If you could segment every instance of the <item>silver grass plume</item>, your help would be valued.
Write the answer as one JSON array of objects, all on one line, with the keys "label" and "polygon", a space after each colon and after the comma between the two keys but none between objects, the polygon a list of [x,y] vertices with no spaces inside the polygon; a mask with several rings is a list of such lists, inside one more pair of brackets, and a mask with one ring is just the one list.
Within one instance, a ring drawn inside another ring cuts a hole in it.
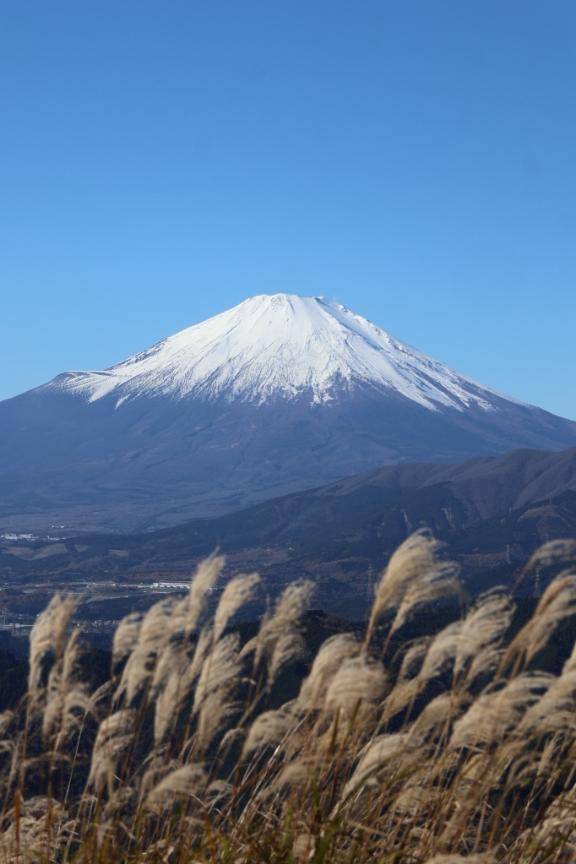
[{"label": "silver grass plume", "polygon": [[264,617],[257,635],[251,644],[246,645],[243,650],[243,655],[254,650],[254,664],[257,668],[265,657],[268,663],[268,685],[271,686],[280,670],[287,664],[302,656],[305,646],[300,631],[302,616],[307,607],[313,591],[313,584],[308,581],[299,581],[291,584],[286,588],[272,613]]},{"label": "silver grass plume", "polygon": [[140,612],[134,612],[124,617],[117,626],[113,637],[112,654],[112,663],[114,668],[120,663],[127,659],[137,645],[140,632],[142,625],[143,617]]},{"label": "silver grass plume", "polygon": [[310,780],[311,770],[311,766],[308,760],[304,759],[292,761],[284,766],[272,782],[265,781],[258,795],[254,796],[256,801],[260,798],[264,799],[278,795],[308,784]]},{"label": "silver grass plume", "polygon": [[503,664],[513,661],[528,663],[544,648],[555,631],[563,622],[576,614],[576,576],[571,574],[561,574],[546,588],[539,601],[533,616],[520,631],[510,644],[503,658]]},{"label": "silver grass plume", "polygon": [[29,674],[28,687],[29,693],[33,700],[38,697],[45,686],[46,665],[50,660],[55,661],[61,657],[64,651],[72,617],[77,606],[77,600],[57,594],[53,597],[48,606],[37,618],[30,632],[29,647]]},{"label": "silver grass plume", "polygon": [[447,626],[434,637],[427,652],[418,677],[422,681],[426,682],[438,676],[445,669],[453,664],[457,655],[462,627],[462,622],[458,621]]},{"label": "silver grass plume", "polygon": [[526,713],[518,726],[517,732],[519,740],[525,740],[527,736],[532,738],[552,734],[558,736],[574,738],[576,734],[576,670],[568,667],[561,675],[553,680],[550,686],[542,696]]},{"label": "silver grass plume", "polygon": [[397,678],[398,683],[413,679],[418,675],[421,670],[423,663],[429,648],[432,641],[432,637],[428,636],[420,639],[408,648],[403,657]]},{"label": "silver grass plume", "polygon": [[169,680],[173,675],[182,673],[189,664],[187,653],[188,646],[181,634],[173,634],[169,642],[163,647],[155,665],[151,679],[150,690],[150,699],[153,700],[157,699],[166,686]]},{"label": "silver grass plume", "polygon": [[185,632],[190,633],[196,631],[200,623],[206,607],[208,597],[215,587],[225,564],[225,558],[217,554],[213,554],[199,564],[192,578],[188,596],[178,605],[178,613],[182,616]]},{"label": "silver grass plume", "polygon": [[132,704],[135,698],[147,688],[152,680],[157,659],[170,638],[174,628],[173,614],[175,605],[173,598],[167,598],[153,605],[145,615],[140,628],[136,645],[130,654],[123,671],[115,696],[116,700],[125,697],[128,707]]},{"label": "silver grass plume", "polygon": [[[150,697],[155,700],[154,733],[155,744],[159,744],[169,734],[183,701],[200,675],[203,663],[212,645],[213,637],[210,629],[204,628],[197,642],[195,653],[191,664],[188,658],[186,640],[192,633],[196,632],[207,605],[208,596],[215,586],[224,565],[224,557],[213,554],[199,564],[194,574],[187,596],[171,608],[170,620],[167,624],[165,636],[154,653],[142,649],[142,638],[129,660],[125,670],[128,686],[133,672],[138,684],[137,689],[126,688],[128,704],[131,704],[131,696],[149,682],[151,686]],[[154,661],[152,675],[150,660],[151,655]]]},{"label": "silver grass plume", "polygon": [[[520,861],[533,860],[549,862],[553,864],[569,864],[575,860],[576,854],[576,825],[574,817],[576,803],[574,799],[573,790],[558,796],[547,811],[542,821],[521,833],[512,846],[510,852],[515,853]],[[533,857],[537,850],[538,858]]]},{"label": "silver grass plume", "polygon": [[[407,587],[393,621],[390,630],[391,635],[405,625],[418,610],[438,601],[463,594],[461,583],[459,578],[460,568],[456,562],[436,558],[434,563],[430,562],[426,569],[422,570],[420,576],[410,583]],[[436,543],[436,540],[426,542]]]},{"label": "silver grass plume", "polygon": [[38,795],[21,802],[21,812],[16,820],[14,812],[11,813],[11,823],[8,828],[0,834],[0,860],[5,864],[36,864],[36,862],[53,861],[59,859],[65,845],[74,832],[76,825],[68,816],[66,810],[55,798]]},{"label": "silver grass plume", "polygon": [[283,739],[294,726],[295,717],[284,707],[280,709],[263,712],[252,723],[245,741],[242,754],[244,758],[260,748],[279,745]]},{"label": "silver grass plume", "polygon": [[[394,716],[412,707],[416,699],[424,690],[428,683],[450,669],[454,662],[458,648],[462,622],[454,622],[446,627],[433,637],[422,640],[422,644],[418,646],[417,662],[422,664],[418,674],[409,678],[404,674],[399,675],[397,682],[386,698],[382,712],[382,720],[385,724]],[[422,662],[421,656],[425,649],[425,654]],[[401,673],[404,668],[404,663],[401,668]]]},{"label": "silver grass plume", "polygon": [[452,692],[441,694],[430,701],[423,709],[408,731],[410,741],[415,743],[424,743],[431,739],[445,736],[452,722],[460,715],[470,702],[470,697],[460,697]]},{"label": "silver grass plume", "polygon": [[576,671],[576,640],[570,656],[565,663],[562,671],[565,673]]},{"label": "silver grass plume", "polygon": [[367,786],[377,787],[379,784],[378,775],[384,768],[390,775],[391,771],[390,763],[396,760],[405,760],[411,752],[409,735],[403,733],[388,735],[382,735],[375,738],[364,748],[354,772],[342,791],[340,799],[340,805],[346,802],[351,796]]},{"label": "silver grass plume", "polygon": [[[190,634],[196,630],[206,607],[208,596],[213,589],[224,565],[224,557],[213,554],[199,564],[192,579],[188,595],[177,604],[171,597],[154,605],[145,615],[140,628],[137,642],[128,659],[115,698],[125,697],[128,705],[152,683],[156,664],[171,638],[180,632]],[[130,638],[130,632],[126,638]]]},{"label": "silver grass plume", "polygon": [[412,707],[424,686],[426,682],[421,680],[418,676],[415,678],[399,681],[393,688],[387,696],[383,704],[381,716],[382,724],[386,724],[396,715]]},{"label": "silver grass plume", "polygon": [[219,601],[214,620],[214,640],[218,641],[235,614],[253,599],[261,580],[257,573],[239,575],[228,582]]},{"label": "silver grass plume", "polygon": [[473,682],[480,674],[495,671],[503,654],[502,643],[511,623],[514,612],[514,606],[509,597],[499,591],[492,591],[481,596],[465,618],[460,630],[454,666],[454,677],[456,681]]},{"label": "silver grass plume", "polygon": [[193,654],[190,659],[191,646],[182,629],[172,633],[170,640],[163,648],[156,663],[150,684],[149,699],[154,705],[154,741],[157,746],[167,739],[187,699],[191,694],[205,662],[213,646],[213,635],[210,626],[205,626],[197,639]]},{"label": "silver grass plume", "polygon": [[351,716],[360,704],[370,705],[376,703],[383,697],[387,684],[387,676],[384,668],[380,663],[373,661],[363,655],[346,659],[341,664],[328,685],[325,698],[325,706],[328,710],[335,711],[339,710],[345,715]]},{"label": "silver grass plume", "polygon": [[93,788],[98,796],[108,787],[109,794],[111,794],[114,780],[118,772],[118,767],[123,757],[127,756],[132,745],[134,735],[136,719],[136,712],[130,709],[123,709],[109,716],[100,724],[93,749],[88,784],[88,788]]},{"label": "silver grass plume", "polygon": [[395,816],[403,819],[412,824],[416,821],[428,820],[433,812],[438,809],[442,796],[442,790],[436,787],[430,787],[421,781],[419,777],[415,776],[412,783],[402,788],[390,806]]},{"label": "silver grass plume", "polygon": [[149,793],[146,800],[146,806],[151,809],[162,810],[172,807],[176,803],[200,802],[207,786],[208,778],[204,767],[199,764],[188,764],[174,770],[161,780]]},{"label": "silver grass plume", "polygon": [[306,651],[306,646],[303,638],[301,634],[293,632],[288,632],[279,636],[274,646],[268,666],[268,686],[271,687],[278,677],[283,669],[288,665],[304,656]]},{"label": "silver grass plume", "polygon": [[[432,537],[428,531],[421,530],[413,534],[404,541],[392,555],[377,587],[366,634],[366,645],[370,642],[375,627],[384,614],[394,609],[398,610],[399,620],[404,620],[415,603],[419,602],[415,586],[422,582],[420,598],[426,594],[426,586],[430,587],[437,579],[442,583],[445,574],[450,583],[456,572],[450,567],[444,572],[444,562],[439,561],[438,554],[442,545]],[[407,604],[402,610],[402,604],[409,590],[412,592],[412,600],[408,594]]]},{"label": "silver grass plume", "polygon": [[155,804],[161,804],[184,798],[202,796],[202,802],[208,812],[216,806],[223,803],[233,791],[233,787],[224,780],[213,780],[207,787],[208,776],[205,765],[197,763],[188,763],[184,765],[176,759],[167,759],[166,753],[152,755],[148,761],[139,783],[139,801],[148,809],[157,809]]},{"label": "silver grass plume", "polygon": [[485,693],[478,698],[461,718],[456,721],[450,741],[450,747],[455,748],[483,749],[495,743],[500,744],[519,723],[526,711],[540,699],[553,682],[553,676],[544,673],[534,674],[527,673],[512,679],[500,689]]},{"label": "silver grass plume", "polygon": [[68,736],[73,732],[77,733],[81,730],[87,716],[89,715],[96,716],[97,714],[93,699],[91,695],[86,689],[81,686],[76,686],[65,693],[62,709],[62,717],[59,732],[54,745],[56,751],[64,751],[68,740]]},{"label": "silver grass plume", "polygon": [[205,625],[198,637],[191,662],[187,667],[184,675],[183,692],[190,692],[198,680],[207,662],[214,645],[213,629],[208,625]]},{"label": "silver grass plume", "polygon": [[154,729],[154,744],[158,745],[169,737],[173,726],[188,699],[193,693],[198,680],[214,646],[213,632],[210,626],[205,625],[197,640],[191,661],[188,657],[186,642],[180,641],[171,643],[165,648],[155,670],[151,688],[151,698],[155,700]]},{"label": "silver grass plume", "polygon": [[323,706],[327,689],[332,679],[344,661],[359,655],[361,649],[357,639],[351,634],[338,634],[327,639],[320,648],[313,662],[309,674],[302,684],[298,698],[298,706],[305,710],[319,709]]},{"label": "silver grass plume", "polygon": [[9,733],[10,727],[12,726],[17,715],[15,711],[9,709],[0,713],[0,741],[4,739]]},{"label": "silver grass plume", "polygon": [[230,634],[215,644],[205,661],[196,686],[193,708],[193,715],[197,715],[197,746],[201,751],[205,750],[218,732],[223,731],[224,724],[237,707],[233,695],[239,683],[241,668],[239,660],[239,634]]},{"label": "silver grass plume", "polygon": [[150,698],[154,703],[154,740],[157,745],[163,741],[169,734],[180,709],[184,696],[186,675],[190,665],[186,650],[186,645],[180,641],[169,643],[163,651],[155,669],[150,692]]},{"label": "silver grass plume", "polygon": [[568,539],[555,539],[544,544],[535,551],[524,568],[524,573],[528,573],[540,567],[550,567],[556,565],[563,565],[570,564],[576,561],[576,540]]},{"label": "silver grass plume", "polygon": [[68,639],[62,658],[52,668],[49,678],[43,715],[42,733],[45,740],[50,739],[58,733],[58,740],[55,746],[57,750],[64,742],[68,733],[77,727],[81,726],[85,715],[94,710],[80,664],[82,653],[79,628],[75,628]]},{"label": "silver grass plume", "polygon": [[169,758],[163,750],[153,751],[145,761],[138,785],[139,798],[140,802],[144,801],[152,789],[158,785],[164,778],[177,769],[182,767],[182,763],[174,759]]}]

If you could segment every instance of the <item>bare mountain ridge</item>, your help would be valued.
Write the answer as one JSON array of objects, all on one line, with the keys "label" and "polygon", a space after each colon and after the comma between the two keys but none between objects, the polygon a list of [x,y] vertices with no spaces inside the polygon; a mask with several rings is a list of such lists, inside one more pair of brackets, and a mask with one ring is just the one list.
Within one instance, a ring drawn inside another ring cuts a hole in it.
[{"label": "bare mountain ridge", "polygon": [[269,501],[239,512],[211,519],[199,519],[159,531],[127,536],[99,535],[63,540],[0,546],[0,575],[26,579],[76,577],[138,580],[154,574],[154,578],[183,579],[198,560],[218,547],[229,557],[229,574],[259,568],[269,586],[278,588],[305,574],[317,583],[316,604],[343,613],[348,605],[360,615],[370,596],[370,575],[378,572],[397,545],[411,532],[425,526],[446,542],[450,553],[459,559],[472,594],[491,585],[515,579],[533,551],[547,539],[576,537],[576,448],[558,453],[521,450],[504,456],[476,459],[453,465],[421,464],[390,466],[315,489]]}]

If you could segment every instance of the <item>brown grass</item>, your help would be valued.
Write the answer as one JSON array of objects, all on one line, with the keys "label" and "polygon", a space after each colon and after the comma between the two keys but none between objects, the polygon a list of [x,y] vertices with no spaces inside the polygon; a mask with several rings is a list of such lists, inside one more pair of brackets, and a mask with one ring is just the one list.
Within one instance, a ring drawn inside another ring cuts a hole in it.
[{"label": "brown grass", "polygon": [[[369,862],[404,864],[571,864],[576,858],[576,655],[564,637],[576,621],[576,578],[569,568],[569,544],[546,547],[534,561],[564,568],[542,595],[531,619],[515,633],[513,601],[503,589],[482,596],[467,612],[438,628],[438,606],[453,597],[454,616],[463,596],[455,568],[430,536],[421,533],[410,538],[393,557],[380,582],[364,640],[345,633],[328,639],[308,662],[308,676],[298,684],[295,674],[305,655],[302,621],[312,590],[308,582],[292,584],[261,624],[259,633],[245,645],[230,626],[241,607],[251,601],[260,580],[252,574],[229,583],[212,617],[206,601],[221,573],[223,560],[215,555],[199,567],[185,601],[162,600],[144,616],[130,616],[117,627],[109,682],[95,690],[83,671],[81,637],[71,622],[74,605],[58,596],[38,620],[32,634],[29,692],[21,706],[0,716],[0,862],[203,864],[365,864]],[[414,617],[420,622],[418,640],[401,637]]]}]

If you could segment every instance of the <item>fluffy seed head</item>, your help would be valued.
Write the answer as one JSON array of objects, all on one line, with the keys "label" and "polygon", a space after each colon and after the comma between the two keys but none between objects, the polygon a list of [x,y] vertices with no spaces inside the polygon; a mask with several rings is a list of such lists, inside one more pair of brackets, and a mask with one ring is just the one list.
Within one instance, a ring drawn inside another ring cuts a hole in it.
[{"label": "fluffy seed head", "polygon": [[214,637],[217,642],[221,637],[232,618],[239,610],[253,599],[257,588],[260,582],[260,577],[256,572],[251,574],[241,575],[233,579],[226,585],[219,602],[214,620]]},{"label": "fluffy seed head", "polygon": [[325,704],[327,709],[333,711],[340,710],[345,714],[350,715],[355,711],[359,703],[372,704],[381,699],[386,688],[387,680],[386,672],[381,664],[369,660],[364,656],[350,657],[343,661],[331,680],[326,691]]},{"label": "fluffy seed head", "polygon": [[338,634],[325,641],[319,650],[313,662],[309,675],[302,684],[298,700],[299,706],[306,710],[319,709],[323,705],[327,689],[332,679],[344,661],[358,656],[360,652],[360,646],[353,634]]},{"label": "fluffy seed head", "polygon": [[366,636],[366,643],[370,641],[374,628],[383,615],[394,609],[398,609],[393,627],[397,629],[406,621],[410,614],[417,606],[453,590],[457,584],[457,566],[450,562],[443,561],[438,557],[442,545],[432,537],[429,532],[422,530],[413,534],[395,551],[382,575],[377,587]]},{"label": "fluffy seed head", "polygon": [[462,679],[473,682],[480,673],[492,671],[497,668],[502,652],[500,645],[509,629],[514,611],[514,607],[509,597],[500,591],[494,591],[480,597],[465,619],[460,630],[454,667],[454,675],[457,680]]},{"label": "fluffy seed head", "polygon": [[300,657],[304,648],[300,632],[301,619],[313,592],[313,584],[308,581],[300,581],[291,584],[286,588],[271,615],[265,616],[253,645],[255,666],[259,665],[265,657],[269,663],[268,680],[270,686],[281,669],[288,663]]},{"label": "fluffy seed head", "polygon": [[217,733],[226,731],[223,725],[234,712],[236,707],[233,697],[238,685],[241,669],[239,661],[239,634],[230,634],[217,642],[205,661],[197,683],[194,699],[193,713],[198,715],[198,746],[201,751],[206,749]]},{"label": "fluffy seed head", "polygon": [[136,646],[138,640],[143,618],[141,613],[137,612],[130,614],[120,621],[114,634],[112,650],[112,658],[113,668],[126,659]]},{"label": "fluffy seed head", "polygon": [[181,802],[185,803],[202,797],[207,785],[207,776],[203,766],[196,764],[183,766],[173,771],[161,780],[149,793],[145,804],[149,809],[162,810],[172,807],[176,803]]},{"label": "fluffy seed head", "polygon": [[195,631],[198,627],[201,621],[209,595],[214,589],[224,567],[225,561],[223,556],[213,554],[199,564],[192,579],[188,596],[183,602],[181,610],[184,617],[185,629],[188,633]]},{"label": "fluffy seed head", "polygon": [[563,622],[576,615],[576,576],[571,574],[560,574],[546,589],[542,595],[532,617],[510,644],[503,659],[504,664],[515,660],[528,663],[545,647],[552,635]]},{"label": "fluffy seed head", "polygon": [[282,709],[264,712],[255,719],[251,726],[243,748],[243,758],[255,750],[265,747],[278,745],[289,731],[294,724],[294,718],[288,710]]},{"label": "fluffy seed head", "polygon": [[64,597],[60,595],[54,595],[48,606],[37,618],[31,630],[29,643],[30,653],[29,692],[33,695],[38,695],[40,690],[46,685],[48,666],[63,654],[72,617],[77,606],[77,600],[71,597]]},{"label": "fluffy seed head", "polygon": [[465,747],[479,749],[501,742],[518,724],[528,708],[538,702],[542,695],[553,684],[553,676],[541,674],[526,674],[513,679],[500,689],[486,693],[478,698],[464,715],[455,723],[450,745],[455,748]]},{"label": "fluffy seed head", "polygon": [[111,791],[118,767],[123,757],[127,756],[133,741],[136,719],[136,713],[128,709],[124,709],[109,716],[100,724],[94,745],[88,781],[88,787],[93,788],[96,794],[102,794],[107,784],[110,792]]}]

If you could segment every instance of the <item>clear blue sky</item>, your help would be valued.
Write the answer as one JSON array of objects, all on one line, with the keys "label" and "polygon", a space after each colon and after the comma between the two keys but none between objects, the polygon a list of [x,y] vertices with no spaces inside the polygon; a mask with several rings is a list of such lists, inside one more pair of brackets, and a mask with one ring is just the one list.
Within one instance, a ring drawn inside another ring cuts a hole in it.
[{"label": "clear blue sky", "polygon": [[484,383],[576,419],[575,353],[576,297],[576,5],[573,0],[391,1],[292,0],[285,2],[222,0],[22,0],[3,4],[0,25],[0,397],[10,396],[68,369],[100,368],[256,293],[282,291],[333,296],[396,335]]}]

